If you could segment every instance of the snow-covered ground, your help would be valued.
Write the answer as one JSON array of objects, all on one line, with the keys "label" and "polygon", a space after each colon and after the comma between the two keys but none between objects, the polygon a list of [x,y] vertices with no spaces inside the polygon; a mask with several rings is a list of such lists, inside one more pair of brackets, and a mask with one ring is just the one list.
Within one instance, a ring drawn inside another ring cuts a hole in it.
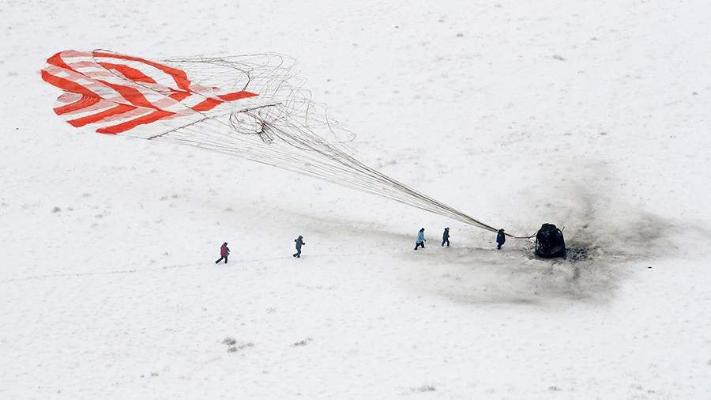
[{"label": "snow-covered ground", "polygon": [[[0,108],[0,399],[376,399],[409,398],[466,399],[711,399],[711,230],[711,56],[710,7],[708,1],[439,1],[435,2],[317,1],[240,2],[15,1],[0,1],[0,76],[3,87]],[[185,147],[111,137],[73,128],[51,113],[58,92],[40,80],[38,72],[47,57],[62,49],[90,50],[96,47],[156,59],[179,55],[281,52],[294,58],[316,101],[329,105],[329,115],[359,135],[352,145],[364,162],[486,222],[514,232],[531,233],[544,221],[564,226],[568,242],[591,249],[591,258],[576,264],[530,258],[527,242],[509,240],[501,253],[494,250],[494,235],[383,199],[247,161]],[[228,265],[214,265],[220,243],[228,241],[233,251]],[[430,244],[424,251],[412,252],[414,236],[424,225]],[[444,226],[451,226],[453,248],[441,249],[436,242]],[[292,259],[293,238],[305,235],[304,258]]]}]

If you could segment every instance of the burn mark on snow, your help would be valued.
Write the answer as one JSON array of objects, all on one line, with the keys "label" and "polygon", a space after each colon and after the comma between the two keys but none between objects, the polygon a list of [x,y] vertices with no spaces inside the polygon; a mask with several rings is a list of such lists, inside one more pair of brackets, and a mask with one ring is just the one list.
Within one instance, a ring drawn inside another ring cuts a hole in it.
[{"label": "burn mark on snow", "polygon": [[678,237],[681,232],[680,224],[624,202],[611,188],[614,180],[604,169],[594,166],[581,173],[579,169],[567,168],[578,176],[561,178],[562,171],[557,171],[557,181],[547,193],[539,193],[540,198],[531,197],[527,201],[539,204],[552,203],[537,213],[546,214],[546,222],[562,223],[569,251],[567,259],[541,259],[533,256],[533,242],[508,240],[502,251],[495,250],[494,246],[457,248],[436,256],[437,260],[418,258],[416,273],[409,269],[408,274],[417,273],[416,277],[407,277],[407,281],[420,290],[431,292],[461,303],[502,303],[530,305],[539,305],[560,301],[610,302],[614,298],[618,288],[632,272],[635,265],[664,256],[678,253]]}]

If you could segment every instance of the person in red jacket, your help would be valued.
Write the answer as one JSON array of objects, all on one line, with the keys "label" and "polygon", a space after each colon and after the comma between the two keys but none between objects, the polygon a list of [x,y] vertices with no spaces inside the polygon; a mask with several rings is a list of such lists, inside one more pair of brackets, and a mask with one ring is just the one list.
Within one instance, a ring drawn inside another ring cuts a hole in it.
[{"label": "person in red jacket", "polygon": [[220,252],[221,258],[214,263],[218,264],[220,261],[224,260],[225,265],[228,261],[228,257],[230,252],[230,250],[227,245],[229,244],[225,241],[220,248]]}]

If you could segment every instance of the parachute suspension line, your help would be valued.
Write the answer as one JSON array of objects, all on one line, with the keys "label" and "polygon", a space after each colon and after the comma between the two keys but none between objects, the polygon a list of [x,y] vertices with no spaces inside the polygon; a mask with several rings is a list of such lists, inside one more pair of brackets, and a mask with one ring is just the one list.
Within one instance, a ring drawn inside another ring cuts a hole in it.
[{"label": "parachute suspension line", "polygon": [[[337,141],[327,139],[314,131],[318,124],[329,136],[335,136],[336,129],[323,111],[319,120],[318,106],[311,101],[310,92],[298,87],[291,87],[289,77],[290,67],[284,68],[284,60],[279,56],[279,64],[262,72],[259,65],[244,66],[248,63],[233,62],[223,58],[180,60],[168,60],[177,63],[196,63],[208,70],[215,64],[228,66],[239,74],[248,76],[241,90],[254,90],[266,104],[234,110],[229,113],[218,115],[206,114],[205,118],[193,123],[149,138],[172,141],[199,147],[203,149],[231,155],[313,177],[383,197],[493,232],[498,229],[430,197],[368,166],[355,158],[347,148]],[[525,238],[508,234],[511,238]]]},{"label": "parachute suspension line", "polygon": [[[289,123],[285,123],[278,126],[262,119],[259,130],[250,135],[244,135],[223,129],[226,122],[222,119],[210,119],[199,127],[187,126],[160,137],[173,140],[226,154],[238,156],[269,165],[308,175],[338,184],[384,197],[494,232],[498,230],[445,204],[431,198],[394,179],[387,176],[361,162],[339,146],[328,142],[308,129]],[[229,123],[230,116],[226,120],[232,127],[234,122]],[[264,136],[270,137],[269,142],[265,141]]]}]

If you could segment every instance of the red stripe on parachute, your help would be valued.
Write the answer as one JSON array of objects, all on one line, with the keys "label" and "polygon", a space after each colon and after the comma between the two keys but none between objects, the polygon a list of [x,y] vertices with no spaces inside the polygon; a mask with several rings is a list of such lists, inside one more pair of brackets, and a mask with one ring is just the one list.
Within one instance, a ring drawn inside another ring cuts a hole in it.
[{"label": "red stripe on parachute", "polygon": [[66,93],[57,100],[60,104],[54,108],[54,113],[65,117],[68,123],[76,127],[94,124],[98,133],[117,134],[128,131],[140,125],[150,124],[161,120],[197,114],[211,110],[221,104],[257,96],[257,94],[247,91],[230,92],[219,94],[203,94],[200,85],[195,90],[187,72],[175,67],[142,58],[103,51],[84,52],[67,50],[55,54],[47,59],[47,65],[41,72],[42,79]]}]

